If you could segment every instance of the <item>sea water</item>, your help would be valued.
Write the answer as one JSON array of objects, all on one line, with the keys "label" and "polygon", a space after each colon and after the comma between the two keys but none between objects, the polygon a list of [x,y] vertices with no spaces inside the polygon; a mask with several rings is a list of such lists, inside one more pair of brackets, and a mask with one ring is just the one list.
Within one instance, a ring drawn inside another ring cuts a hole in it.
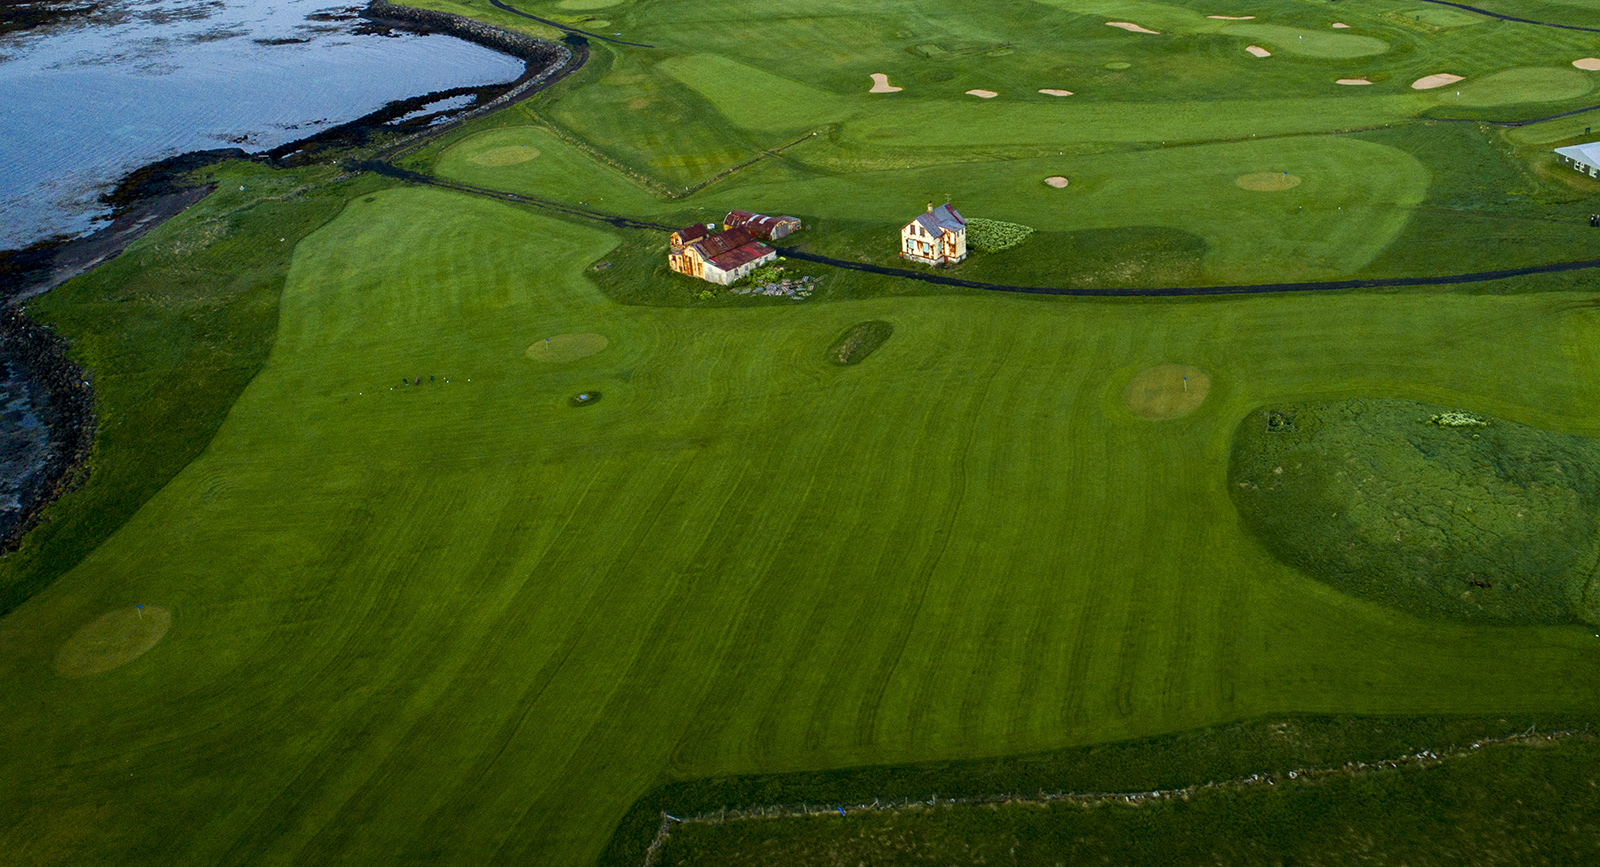
[{"label": "sea water", "polygon": [[327,0],[113,0],[78,21],[0,38],[0,249],[16,248],[53,235],[77,236],[93,230],[108,211],[98,200],[126,173],[152,161],[191,151],[227,147],[260,152],[370,113],[393,101],[457,87],[492,85],[517,78],[522,61],[449,36],[360,33],[349,6],[330,6]]}]

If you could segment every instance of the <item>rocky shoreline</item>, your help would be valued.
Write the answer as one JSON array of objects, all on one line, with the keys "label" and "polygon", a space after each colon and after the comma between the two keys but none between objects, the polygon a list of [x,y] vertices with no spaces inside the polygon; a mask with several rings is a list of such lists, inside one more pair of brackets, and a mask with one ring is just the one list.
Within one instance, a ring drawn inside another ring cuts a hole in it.
[{"label": "rocky shoreline", "polygon": [[14,550],[25,533],[40,522],[43,507],[82,480],[92,450],[96,426],[94,393],[83,371],[66,356],[66,341],[46,327],[27,319],[16,307],[0,309],[0,446],[0,544],[0,555]]},{"label": "rocky shoreline", "polygon": [[[0,557],[16,549],[25,533],[39,523],[45,506],[83,480],[95,438],[95,398],[86,373],[68,358],[66,340],[22,315],[21,304],[120,254],[128,245],[206,196],[213,187],[186,185],[184,178],[195,169],[227,160],[250,159],[285,166],[321,162],[330,153],[363,146],[379,131],[404,134],[383,149],[387,157],[422,145],[442,132],[532,95],[580,67],[587,58],[587,44],[580,36],[553,43],[495,27],[462,16],[374,1],[359,14],[375,26],[454,36],[525,61],[524,73],[512,82],[480,88],[460,88],[397,101],[360,118],[257,155],[233,148],[193,152],[152,163],[129,174],[102,200],[114,209],[110,223],[87,237],[48,240],[20,250],[0,251]],[[473,103],[456,111],[421,113],[429,104],[462,96],[473,96]]]}]

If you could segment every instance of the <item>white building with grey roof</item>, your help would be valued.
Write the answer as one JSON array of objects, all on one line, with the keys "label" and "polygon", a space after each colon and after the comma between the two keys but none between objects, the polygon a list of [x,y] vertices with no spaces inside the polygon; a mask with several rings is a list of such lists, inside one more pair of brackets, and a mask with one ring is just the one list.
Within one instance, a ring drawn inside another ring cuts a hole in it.
[{"label": "white building with grey roof", "polygon": [[1558,148],[1554,150],[1561,162],[1592,177],[1600,178],[1600,141]]},{"label": "white building with grey roof", "polygon": [[948,202],[936,208],[930,204],[926,213],[920,215],[902,228],[901,257],[930,265],[953,265],[963,260],[967,254],[966,233],[966,221]]}]

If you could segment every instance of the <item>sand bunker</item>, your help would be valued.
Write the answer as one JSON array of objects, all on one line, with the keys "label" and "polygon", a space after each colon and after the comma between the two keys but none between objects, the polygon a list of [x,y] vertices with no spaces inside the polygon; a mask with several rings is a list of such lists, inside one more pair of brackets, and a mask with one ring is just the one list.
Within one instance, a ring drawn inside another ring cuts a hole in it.
[{"label": "sand bunker", "polygon": [[871,77],[873,85],[869,92],[872,93],[892,93],[901,91],[903,88],[891,85],[886,74],[880,73],[872,73]]},{"label": "sand bunker", "polygon": [[1159,35],[1159,31],[1151,30],[1130,22],[1107,22],[1107,26],[1116,27],[1132,32]]},{"label": "sand bunker", "polygon": [[1052,176],[1045,179],[1045,183],[1050,186],[1058,189],[1068,187],[1070,182],[1068,178],[1061,176]]},{"label": "sand bunker", "polygon": [[1349,29],[1350,25],[1343,23],[1338,23],[1336,22],[1331,25],[1332,28],[1337,29]]},{"label": "sand bunker", "polygon": [[171,612],[160,605],[120,609],[110,612],[77,630],[60,649],[54,661],[55,672],[66,677],[83,677],[110,671],[133,661],[153,648],[167,632],[172,622]]},{"label": "sand bunker", "polygon": [[1235,181],[1236,185],[1244,189],[1252,191],[1280,191],[1289,189],[1299,185],[1303,180],[1299,177],[1285,172],[1261,172],[1239,176]]},{"label": "sand bunker", "polygon": [[1249,53],[1257,57],[1267,57],[1271,56],[1271,52],[1261,46],[1251,45],[1244,49]]},{"label": "sand bunker", "polygon": [[1582,70],[1593,71],[1600,70],[1600,58],[1583,58],[1572,62],[1573,66]]},{"label": "sand bunker", "polygon": [[538,157],[541,153],[537,148],[525,145],[513,145],[494,148],[477,154],[469,158],[470,162],[482,166],[498,167],[523,163]]},{"label": "sand bunker", "polygon": [[1052,96],[1061,97],[1070,96],[1074,93],[1066,90],[1045,88],[1046,89],[1039,89],[1039,93]]},{"label": "sand bunker", "polygon": [[1362,85],[1369,85],[1373,82],[1363,78],[1347,78],[1336,80],[1336,84],[1343,85],[1357,86]]},{"label": "sand bunker", "polygon": [[526,353],[528,358],[542,362],[563,362],[583,358],[597,353],[608,347],[609,341],[605,336],[597,333],[570,333],[551,336],[528,347]]},{"label": "sand bunker", "polygon": [[1421,78],[1412,83],[1411,88],[1420,90],[1436,88],[1465,79],[1461,76],[1444,73],[1438,73]]},{"label": "sand bunker", "polygon": [[1160,420],[1177,418],[1191,413],[1203,403],[1209,387],[1209,377],[1204,371],[1188,365],[1168,364],[1147,369],[1136,375],[1125,388],[1123,395],[1126,405],[1137,415],[1147,418]]},{"label": "sand bunker", "polygon": [[981,89],[974,89],[966,91],[966,94],[981,98],[988,99],[996,97],[998,94],[997,92]]},{"label": "sand bunker", "polygon": [[1253,20],[1256,16],[1234,16],[1214,15],[1210,15],[1206,18],[1220,20]]}]

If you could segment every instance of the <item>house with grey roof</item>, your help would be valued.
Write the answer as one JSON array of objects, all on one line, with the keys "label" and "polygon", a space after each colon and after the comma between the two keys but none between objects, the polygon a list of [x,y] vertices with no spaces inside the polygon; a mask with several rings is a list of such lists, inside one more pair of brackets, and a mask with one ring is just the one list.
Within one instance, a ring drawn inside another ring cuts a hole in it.
[{"label": "house with grey roof", "polygon": [[963,260],[967,254],[965,220],[948,202],[936,208],[930,203],[927,211],[902,227],[900,257],[930,265],[953,265]]},{"label": "house with grey roof", "polygon": [[1558,148],[1553,151],[1557,154],[1559,161],[1571,167],[1592,177],[1600,178],[1600,142],[1591,142],[1583,144]]}]

